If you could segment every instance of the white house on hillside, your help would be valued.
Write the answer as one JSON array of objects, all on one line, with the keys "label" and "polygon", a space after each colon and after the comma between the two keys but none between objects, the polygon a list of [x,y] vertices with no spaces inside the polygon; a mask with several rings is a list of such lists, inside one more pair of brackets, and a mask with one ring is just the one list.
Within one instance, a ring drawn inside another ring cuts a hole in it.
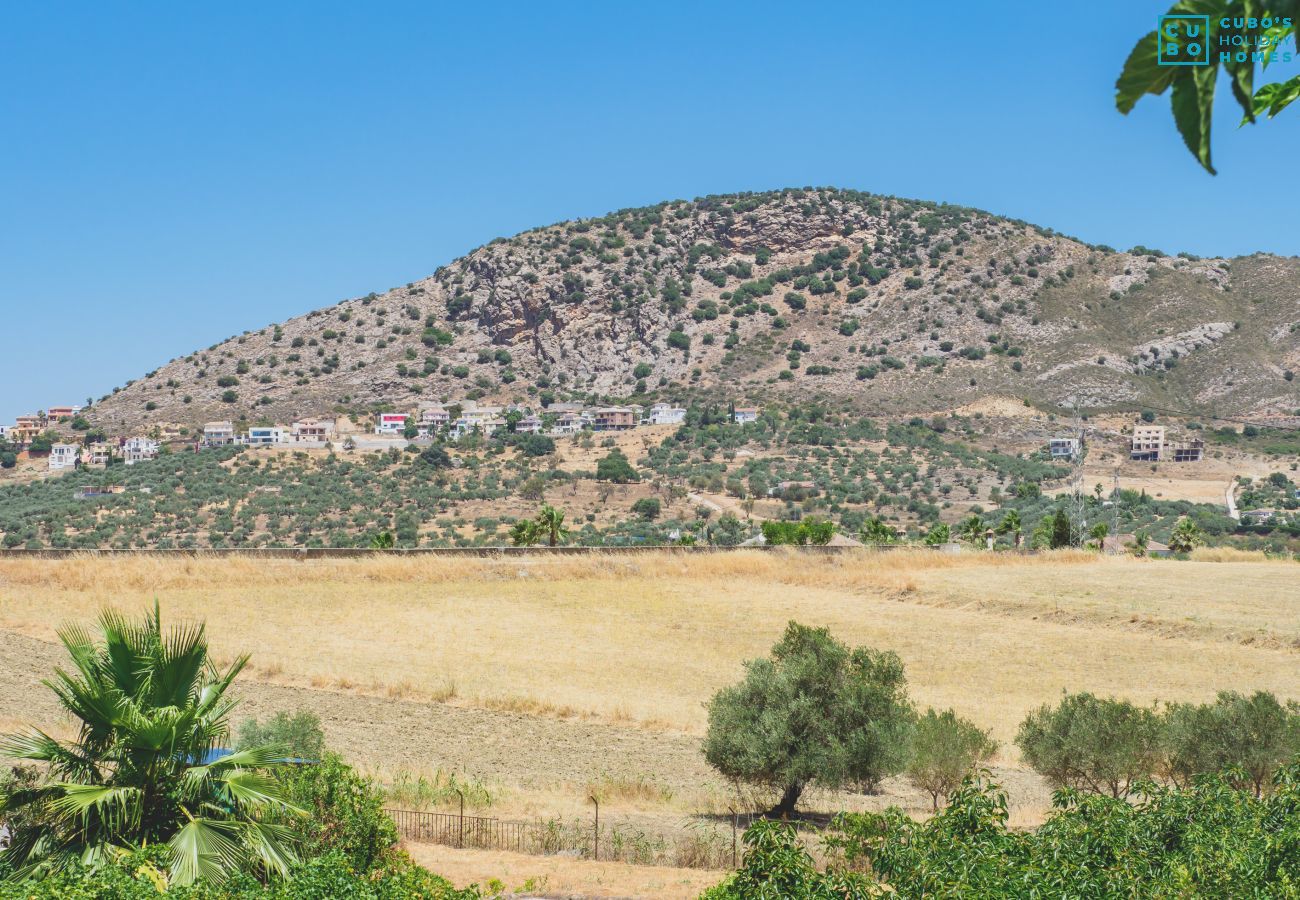
[{"label": "white house on hillside", "polygon": [[126,465],[132,465],[139,462],[156,458],[159,450],[159,443],[144,437],[133,437],[126,440],[122,446],[122,455]]},{"label": "white house on hillside", "polygon": [[1049,453],[1053,460],[1061,459],[1072,460],[1080,453],[1080,442],[1078,438],[1051,438],[1049,442]]},{"label": "white house on hillside", "polygon": [[229,421],[218,421],[204,424],[202,443],[204,447],[220,447],[229,445],[235,442],[235,435],[233,423]]},{"label": "white house on hillside", "polygon": [[77,445],[57,443],[52,446],[49,458],[49,470],[75,469],[78,464],[80,456],[80,449]]},{"label": "white house on hillside", "polygon": [[739,407],[734,410],[733,419],[738,424],[743,424],[755,422],[760,414],[760,409],[749,407]]},{"label": "white house on hillside", "polygon": [[674,407],[666,403],[656,403],[650,409],[647,417],[643,420],[644,424],[655,425],[671,425],[684,423],[686,409]]},{"label": "white house on hillside", "polygon": [[251,426],[243,441],[246,445],[256,447],[271,446],[286,443],[288,435],[288,430],[284,426],[275,425],[271,426]]}]

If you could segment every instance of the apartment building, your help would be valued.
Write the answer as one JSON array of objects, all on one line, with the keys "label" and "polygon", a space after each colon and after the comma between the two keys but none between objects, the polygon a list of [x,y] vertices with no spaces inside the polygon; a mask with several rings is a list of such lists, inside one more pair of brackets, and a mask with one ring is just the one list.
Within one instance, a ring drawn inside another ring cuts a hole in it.
[{"label": "apartment building", "polygon": [[1142,424],[1135,424],[1131,438],[1130,459],[1140,461],[1160,461],[1164,450],[1165,440],[1165,428],[1161,426]]},{"label": "apartment building", "polygon": [[597,408],[591,411],[592,429],[596,431],[625,430],[633,428],[637,423],[637,416],[632,408],[619,406]]}]

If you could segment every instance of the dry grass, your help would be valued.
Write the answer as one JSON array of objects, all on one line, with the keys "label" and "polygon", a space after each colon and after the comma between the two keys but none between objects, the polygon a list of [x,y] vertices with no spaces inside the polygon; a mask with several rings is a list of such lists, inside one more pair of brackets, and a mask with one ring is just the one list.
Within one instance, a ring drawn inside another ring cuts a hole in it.
[{"label": "dry grass", "polygon": [[1300,672],[1293,646],[1300,633],[1299,566],[1216,554],[1211,561],[1159,562],[1067,553],[1028,557],[910,552],[832,556],[739,552],[730,554],[505,558],[393,557],[313,561],[146,557],[0,561],[0,628],[50,640],[60,622],[87,618],[105,604],[138,610],[158,598],[171,618],[206,619],[218,653],[251,652],[257,680],[485,707],[526,714],[647,724],[698,733],[704,722],[703,702],[720,686],[740,677],[742,660],[765,653],[790,619],[829,627],[846,641],[894,649],[906,660],[914,697],[923,705],[950,706],[987,726],[1006,744],[1026,711],[1066,690],[1088,689],[1142,701],[1205,698],[1218,689],[1265,689],[1300,698]]}]

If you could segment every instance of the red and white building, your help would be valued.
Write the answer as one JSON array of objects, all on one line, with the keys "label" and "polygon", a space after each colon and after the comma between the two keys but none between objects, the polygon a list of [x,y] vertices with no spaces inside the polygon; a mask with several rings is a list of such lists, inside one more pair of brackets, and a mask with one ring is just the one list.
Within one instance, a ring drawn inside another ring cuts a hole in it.
[{"label": "red and white building", "polygon": [[377,417],[374,433],[380,435],[402,435],[411,416],[406,413],[380,413]]}]

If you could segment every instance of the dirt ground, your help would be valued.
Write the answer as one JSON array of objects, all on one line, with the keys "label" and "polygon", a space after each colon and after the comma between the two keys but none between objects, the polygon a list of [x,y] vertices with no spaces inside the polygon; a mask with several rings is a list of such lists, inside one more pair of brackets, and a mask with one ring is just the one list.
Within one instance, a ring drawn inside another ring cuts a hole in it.
[{"label": "dirt ground", "polygon": [[666,900],[693,900],[705,889],[721,881],[725,873],[706,870],[637,866],[556,856],[542,857],[513,853],[463,850],[437,845],[412,843],[405,847],[416,862],[452,881],[458,888],[474,884],[486,886],[494,879],[502,883],[507,896],[537,898],[659,898]]}]

